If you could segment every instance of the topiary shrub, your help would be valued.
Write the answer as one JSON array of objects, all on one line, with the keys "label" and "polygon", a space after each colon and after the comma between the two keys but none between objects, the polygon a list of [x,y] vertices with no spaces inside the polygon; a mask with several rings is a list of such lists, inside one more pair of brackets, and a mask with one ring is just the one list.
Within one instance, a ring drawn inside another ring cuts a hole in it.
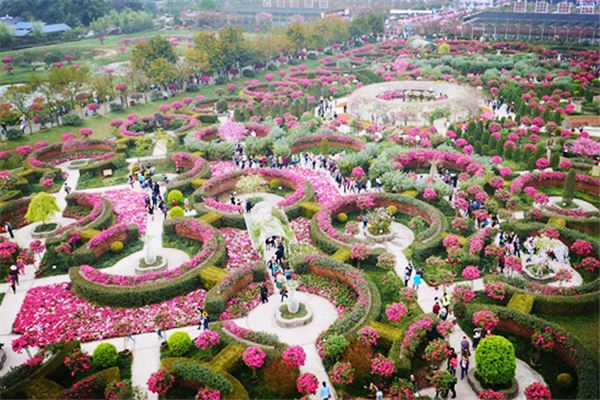
[{"label": "topiary shrub", "polygon": [[561,373],[557,376],[556,380],[556,384],[561,387],[564,388],[569,388],[573,386],[574,382],[574,380],[570,373]]},{"label": "topiary shrub", "polygon": [[123,106],[119,103],[110,103],[109,107],[111,112],[119,112],[123,110]]},{"label": "topiary shrub", "polygon": [[77,115],[73,114],[66,114],[68,115],[64,115],[61,119],[63,127],[64,126],[71,126],[78,127],[83,125],[83,121],[82,118]]},{"label": "topiary shrub", "polygon": [[184,216],[185,215],[184,211],[181,207],[177,206],[170,209],[168,214],[170,219],[176,218],[180,218]]},{"label": "topiary shrub", "polygon": [[118,360],[118,355],[116,347],[112,344],[107,342],[98,345],[95,349],[93,353],[93,361],[96,366],[101,369],[109,368],[115,366]]},{"label": "topiary shrub", "polygon": [[169,336],[168,341],[167,339],[168,348],[172,356],[181,356],[188,352],[192,345],[192,341],[188,333],[183,331],[177,331]]},{"label": "topiary shrub", "polygon": [[345,223],[348,219],[348,218],[347,214],[342,212],[337,215],[337,220],[342,223]]},{"label": "topiary shrub", "polygon": [[116,241],[112,243],[111,242],[110,251],[113,253],[119,253],[123,250],[124,246],[122,242],[120,241]]},{"label": "topiary shrub", "polygon": [[393,205],[391,205],[386,208],[386,209],[388,213],[392,216],[394,216],[398,211],[397,207]]},{"label": "topiary shrub", "polygon": [[222,113],[226,112],[228,109],[228,104],[226,100],[224,99],[219,99],[216,103],[215,105],[217,112]]},{"label": "topiary shrub", "polygon": [[323,352],[327,358],[331,360],[335,360],[344,353],[348,345],[347,339],[341,335],[333,335],[326,338],[325,339],[322,346]]},{"label": "topiary shrub", "polygon": [[507,307],[525,314],[530,314],[532,310],[535,298],[533,295],[524,293],[515,293],[508,302]]},{"label": "topiary shrub", "polygon": [[502,336],[492,335],[481,340],[475,351],[476,369],[477,378],[485,385],[498,386],[504,386],[510,384],[515,375],[516,363],[515,352],[513,344]]},{"label": "topiary shrub", "polygon": [[171,205],[174,201],[178,204],[182,204],[184,200],[184,197],[181,191],[175,189],[168,192],[167,199],[169,203]]},{"label": "topiary shrub", "polygon": [[273,190],[277,190],[281,185],[281,183],[279,179],[275,178],[269,182],[269,189]]},{"label": "topiary shrub", "polygon": [[86,229],[81,232],[81,239],[83,242],[87,242],[88,241],[98,234],[100,233],[100,231],[96,229],[90,228],[91,229]]}]

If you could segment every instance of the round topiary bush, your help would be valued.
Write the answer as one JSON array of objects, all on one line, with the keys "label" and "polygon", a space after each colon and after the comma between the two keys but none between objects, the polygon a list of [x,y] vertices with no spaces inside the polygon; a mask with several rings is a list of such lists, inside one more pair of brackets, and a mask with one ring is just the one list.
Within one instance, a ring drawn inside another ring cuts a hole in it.
[{"label": "round topiary bush", "polygon": [[177,206],[170,209],[168,214],[170,219],[176,218],[180,218],[184,216],[184,211],[181,207]]},{"label": "round topiary bush", "polygon": [[394,216],[398,211],[397,207],[393,205],[391,205],[386,208],[386,209],[389,215]]},{"label": "round topiary bush", "polygon": [[277,190],[281,185],[281,183],[279,179],[275,178],[276,179],[272,179],[269,183],[269,189],[273,190]]},{"label": "round topiary bush", "polygon": [[171,205],[174,201],[178,204],[182,204],[184,200],[184,197],[181,191],[175,189],[168,192],[167,199],[169,203]]},{"label": "round topiary bush", "polygon": [[106,342],[98,345],[95,349],[93,353],[93,361],[96,366],[100,369],[104,369],[112,367],[117,364],[118,356],[117,349],[113,344]]},{"label": "round topiary bush", "polygon": [[481,340],[475,352],[476,368],[476,374],[478,379],[485,385],[498,386],[504,386],[510,384],[515,375],[516,363],[515,351],[512,343],[502,336],[492,335]]},{"label": "round topiary bush", "polygon": [[111,242],[110,251],[113,253],[118,253],[122,251],[124,247],[124,244],[120,241],[116,241],[112,243]]},{"label": "round topiary bush", "polygon": [[347,347],[348,343],[345,337],[341,335],[334,335],[326,338],[323,343],[323,352],[327,358],[336,359],[343,354]]},{"label": "round topiary bush", "polygon": [[345,223],[348,219],[348,218],[347,214],[342,212],[337,215],[337,220],[342,223]]},{"label": "round topiary bush", "polygon": [[192,341],[188,333],[183,331],[178,331],[169,336],[167,342],[169,351],[171,352],[171,355],[176,357],[184,355],[189,350],[192,345]]},{"label": "round topiary bush", "polygon": [[569,388],[573,386],[574,382],[574,380],[570,373],[561,373],[557,376],[556,381],[557,385],[563,388]]}]

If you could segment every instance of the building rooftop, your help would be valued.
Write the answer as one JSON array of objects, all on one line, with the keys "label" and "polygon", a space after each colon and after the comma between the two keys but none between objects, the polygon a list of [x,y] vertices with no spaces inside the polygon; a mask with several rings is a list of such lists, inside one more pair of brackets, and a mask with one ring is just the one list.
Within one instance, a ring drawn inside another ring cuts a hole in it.
[{"label": "building rooftop", "polygon": [[581,14],[537,13],[526,13],[504,12],[481,12],[465,17],[465,21],[470,22],[468,21],[486,20],[490,21],[495,20],[510,20],[514,22],[537,22],[544,23],[567,24],[587,24],[600,25],[600,15],[596,14]]}]

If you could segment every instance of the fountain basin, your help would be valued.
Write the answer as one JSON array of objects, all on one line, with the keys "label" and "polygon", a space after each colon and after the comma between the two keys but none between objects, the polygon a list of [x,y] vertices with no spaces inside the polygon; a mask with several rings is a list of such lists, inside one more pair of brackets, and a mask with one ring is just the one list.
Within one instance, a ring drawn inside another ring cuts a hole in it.
[{"label": "fountain basin", "polygon": [[304,303],[300,303],[300,309],[297,315],[302,315],[303,310],[306,312],[305,315],[294,318],[286,318],[283,316],[282,309],[285,310],[287,309],[287,305],[283,303],[281,307],[277,307],[275,311],[275,318],[277,325],[283,328],[292,328],[304,326],[310,323],[313,319],[313,314],[309,307]]},{"label": "fountain basin", "polygon": [[150,265],[147,265],[144,260],[144,258],[142,258],[138,261],[138,265],[136,265],[135,270],[136,275],[142,275],[151,273],[160,272],[167,269],[168,265],[168,259],[163,256],[156,256],[156,262]]}]

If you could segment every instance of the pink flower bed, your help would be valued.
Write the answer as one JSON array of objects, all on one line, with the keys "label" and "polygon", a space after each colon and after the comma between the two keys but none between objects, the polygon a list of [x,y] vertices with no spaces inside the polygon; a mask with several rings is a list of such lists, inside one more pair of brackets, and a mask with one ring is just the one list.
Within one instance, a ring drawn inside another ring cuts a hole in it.
[{"label": "pink flower bed", "polygon": [[259,255],[253,248],[248,232],[246,231],[233,228],[222,228],[220,231],[224,239],[227,251],[227,263],[225,267],[227,270],[250,269],[262,260]]},{"label": "pink flower bed", "polygon": [[479,176],[483,176],[485,172],[484,166],[466,155],[452,152],[433,150],[415,150],[403,153],[395,157],[397,163],[396,168],[410,166],[430,165],[430,161],[434,160],[449,168],[452,168],[467,172],[471,175]]},{"label": "pink flower bed", "polygon": [[235,171],[235,164],[231,161],[212,161],[210,163],[211,175],[213,178],[218,177],[229,174]]},{"label": "pink flower bed", "polygon": [[315,191],[316,199],[319,204],[327,207],[342,197],[333,179],[325,172],[321,170],[316,170],[300,168],[294,170],[312,184]]},{"label": "pink flower bed", "polygon": [[[138,120],[145,119],[155,119],[154,116],[146,117],[140,117],[134,114],[130,114],[127,119],[128,120],[121,125],[120,124],[119,131],[120,134],[128,137],[134,137],[141,136],[147,134],[147,132],[141,131],[133,131],[129,129],[135,125]],[[183,131],[191,129],[197,124],[197,120],[193,117],[188,115],[182,114],[167,114],[163,116],[168,120],[180,119],[185,121],[185,125],[177,129],[177,131]]]},{"label": "pink flower bed", "polygon": [[146,228],[146,217],[147,213],[144,200],[145,198],[145,194],[141,192],[136,192],[128,188],[126,189],[116,189],[100,193],[100,195],[108,200],[112,203],[113,209],[117,217],[117,223],[126,225],[133,224],[138,225],[140,229],[140,235],[144,235]]},{"label": "pink flower bed", "polygon": [[299,244],[312,244],[310,233],[310,220],[300,217],[290,222],[290,226],[295,235],[297,240]]},{"label": "pink flower bed", "polygon": [[205,290],[196,290],[184,296],[180,296],[161,303],[135,308],[120,308],[94,305],[73,294],[68,283],[62,283],[33,288],[29,290],[13,325],[13,332],[25,335],[35,345],[43,346],[60,341],[80,340],[84,342],[141,333],[150,332],[157,328],[157,318],[161,321],[160,326],[164,329],[192,325],[196,322],[196,309],[203,306],[206,294]]}]

